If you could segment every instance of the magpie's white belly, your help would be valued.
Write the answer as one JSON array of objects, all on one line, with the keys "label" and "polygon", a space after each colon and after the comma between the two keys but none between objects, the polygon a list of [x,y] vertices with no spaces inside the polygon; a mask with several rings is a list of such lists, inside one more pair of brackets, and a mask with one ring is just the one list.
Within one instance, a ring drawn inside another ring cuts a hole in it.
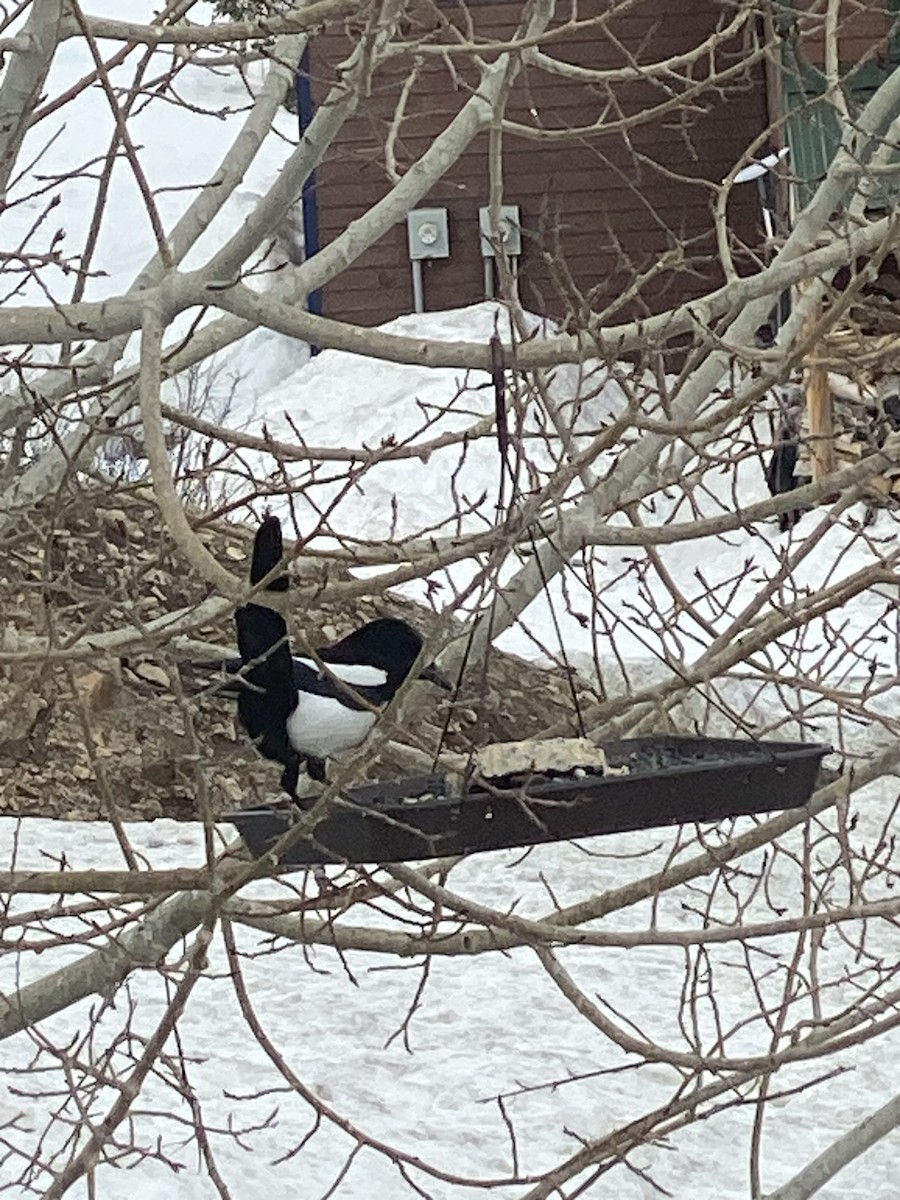
[{"label": "magpie's white belly", "polygon": [[332,756],[360,744],[372,729],[376,720],[376,714],[370,711],[359,711],[348,708],[335,699],[300,691],[298,695],[298,704],[287,720],[286,728],[290,743],[299,754],[322,758]]}]

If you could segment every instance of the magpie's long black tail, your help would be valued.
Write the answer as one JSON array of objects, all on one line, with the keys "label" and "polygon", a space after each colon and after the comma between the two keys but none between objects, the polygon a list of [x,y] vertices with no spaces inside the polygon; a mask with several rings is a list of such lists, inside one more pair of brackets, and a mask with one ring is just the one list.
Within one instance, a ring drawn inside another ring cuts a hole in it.
[{"label": "magpie's long black tail", "polygon": [[[250,574],[250,583],[254,586],[277,567],[283,556],[283,545],[281,524],[279,518],[267,514],[255,535]],[[265,590],[278,592],[287,591],[289,584],[287,573],[282,573],[268,583]]]},{"label": "magpie's long black tail", "polygon": [[[238,705],[239,719],[263,756],[291,767],[297,757],[287,738],[286,721],[298,702],[286,624],[281,614],[263,605],[251,602],[235,610],[235,620],[243,683],[238,686]],[[276,567],[282,557],[282,538],[280,522],[275,517],[267,516],[256,534],[250,576],[251,583],[257,584]],[[267,585],[267,591],[285,591],[288,585],[288,577],[283,573]]]}]

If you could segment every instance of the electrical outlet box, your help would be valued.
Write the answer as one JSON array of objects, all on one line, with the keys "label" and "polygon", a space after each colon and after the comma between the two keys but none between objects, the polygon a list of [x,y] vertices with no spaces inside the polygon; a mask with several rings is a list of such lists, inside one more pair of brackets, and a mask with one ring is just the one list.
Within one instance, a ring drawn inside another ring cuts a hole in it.
[{"label": "electrical outlet box", "polygon": [[417,260],[433,258],[448,258],[450,253],[448,215],[446,208],[421,208],[410,211],[407,216],[407,223],[409,254],[410,260]]},{"label": "electrical outlet box", "polygon": [[[512,257],[521,255],[521,230],[520,207],[516,205],[504,205],[500,207],[499,231],[505,253]],[[481,257],[496,257],[495,242],[491,223],[490,208],[485,206],[479,209],[479,222],[481,237]]]}]

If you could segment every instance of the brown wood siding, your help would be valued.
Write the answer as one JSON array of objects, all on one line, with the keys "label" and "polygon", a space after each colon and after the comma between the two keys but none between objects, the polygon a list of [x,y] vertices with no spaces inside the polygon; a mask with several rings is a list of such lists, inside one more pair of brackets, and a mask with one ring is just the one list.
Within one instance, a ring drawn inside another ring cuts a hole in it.
[{"label": "brown wood siding", "polygon": [[[579,294],[589,294],[595,308],[608,308],[609,320],[664,308],[718,282],[710,210],[712,190],[768,122],[762,64],[739,75],[725,93],[702,95],[688,117],[670,113],[624,133],[613,129],[563,142],[504,135],[504,201],[521,205],[524,243],[519,276],[524,303],[559,318],[580,307]],[[400,61],[377,73],[371,95],[343,132],[316,176],[321,243],[326,244],[389,190],[383,148],[408,63]],[[483,269],[478,232],[478,208],[488,201],[487,134],[480,136],[421,204],[448,207],[452,257],[423,263],[426,309],[441,309],[472,303],[483,297]],[[647,63],[689,50],[714,30],[724,8],[714,0],[682,0],[664,5],[645,0],[614,21],[613,37],[598,29],[545,47],[557,58],[593,68],[619,68],[623,62],[617,39]],[[323,291],[325,314],[368,326],[413,309],[405,223],[400,223]],[[509,119],[533,125],[535,109],[544,129],[569,130],[596,120],[607,100],[600,90],[528,67],[521,73],[506,109]],[[454,61],[463,85],[437,60],[421,72],[411,95],[396,147],[399,168],[405,169],[464,103],[473,77],[464,60]],[[345,35],[330,31],[312,43],[315,99],[321,99],[350,46]],[[737,242],[753,246],[759,241],[759,210],[755,187],[736,187],[730,206],[730,224]],[[520,5],[486,3],[469,10],[480,37],[501,38],[513,32]],[[641,113],[667,98],[660,85],[639,82],[617,85],[614,99],[623,113]],[[618,299],[634,271],[646,271],[679,245],[691,266],[666,269],[623,307]],[[423,8],[416,13],[419,29],[433,29],[452,11]],[[561,255],[573,290],[547,265],[547,255]],[[738,44],[719,54],[719,65],[740,65],[743,48]],[[606,10],[603,0],[579,4],[580,18]]]},{"label": "brown wood siding", "polygon": [[[838,46],[841,63],[848,68],[868,59],[881,59],[885,57],[893,20],[885,2],[877,0],[863,0],[863,2],[846,2],[841,5],[838,21]],[[794,0],[804,51],[809,61],[820,66],[825,63],[825,40],[824,29],[827,0]]]}]

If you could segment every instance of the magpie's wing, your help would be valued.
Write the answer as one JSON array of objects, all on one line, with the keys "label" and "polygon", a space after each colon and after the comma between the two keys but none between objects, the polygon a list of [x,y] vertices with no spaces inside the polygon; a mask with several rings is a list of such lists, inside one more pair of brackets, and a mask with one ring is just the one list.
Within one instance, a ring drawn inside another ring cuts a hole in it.
[{"label": "magpie's wing", "polygon": [[386,673],[377,668],[362,666],[329,665],[329,671],[345,682],[346,687],[321,671],[313,660],[294,658],[292,662],[294,684],[297,691],[302,691],[324,698],[337,700],[348,708],[359,711],[369,706],[380,706],[385,702],[384,689],[386,682]]},{"label": "magpie's wing", "polygon": [[251,738],[258,739],[258,748],[264,757],[286,764],[293,752],[287,737],[286,722],[297,703],[297,694],[285,620],[280,614],[267,607],[251,603],[237,609],[235,613],[238,646],[244,670],[237,698],[239,719]]},{"label": "magpie's wing", "polygon": [[[276,567],[283,557],[283,547],[282,530],[280,520],[272,515],[267,515],[263,520],[255,536],[250,575],[250,582],[253,586],[258,583]],[[267,591],[287,591],[289,581],[286,573],[277,577],[267,585]]]}]

